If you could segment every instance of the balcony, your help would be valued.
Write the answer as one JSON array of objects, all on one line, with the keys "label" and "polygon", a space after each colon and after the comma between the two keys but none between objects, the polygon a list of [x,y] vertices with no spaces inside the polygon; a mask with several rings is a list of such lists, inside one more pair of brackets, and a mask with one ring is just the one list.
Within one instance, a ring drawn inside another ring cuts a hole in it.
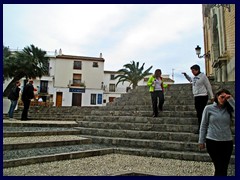
[{"label": "balcony", "polygon": [[82,82],[78,80],[79,81],[73,80],[75,81],[70,80],[68,86],[68,87],[77,88],[85,88],[86,87],[85,82]]}]

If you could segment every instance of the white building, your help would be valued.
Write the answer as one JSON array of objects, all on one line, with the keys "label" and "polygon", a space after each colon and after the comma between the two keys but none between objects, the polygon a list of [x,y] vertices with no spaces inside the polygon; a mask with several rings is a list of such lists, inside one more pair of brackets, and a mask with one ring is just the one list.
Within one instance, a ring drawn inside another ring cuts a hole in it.
[{"label": "white building", "polygon": [[[118,79],[113,78],[118,75],[116,71],[104,71],[104,60],[101,53],[99,57],[87,57],[83,56],[63,55],[61,49],[58,54],[55,51],[55,55],[49,56],[50,59],[49,64],[49,72],[48,76],[44,76],[40,78],[36,78],[33,85],[37,90],[36,94],[36,99],[42,96],[43,102],[49,102],[53,104],[53,106],[103,106],[112,101],[116,98],[121,96],[121,94],[126,93],[130,87],[129,86],[129,82],[120,83],[116,86]],[[173,83],[169,77],[170,76],[163,75],[164,81],[169,84]],[[148,78],[148,76],[138,83],[139,86],[146,85]],[[26,80],[22,80],[22,87],[26,84]],[[10,82],[6,82],[7,85]]]},{"label": "white building", "polygon": [[114,98],[120,97],[121,95],[122,94],[127,92],[129,87],[130,82],[123,82],[125,83],[120,82],[116,87],[116,85],[118,81],[118,79],[114,79],[114,77],[116,77],[118,75],[116,71],[104,71],[104,78],[103,83],[104,81],[103,88],[104,92],[103,97],[103,104],[105,105],[109,102],[113,102]]},{"label": "white building", "polygon": [[104,76],[104,60],[101,56],[99,57],[92,57],[76,56],[59,54],[55,57],[50,58],[49,74],[52,79],[52,84],[53,85],[49,84],[49,94],[52,94],[52,99],[54,103],[54,106],[102,106],[103,93],[102,84]]}]

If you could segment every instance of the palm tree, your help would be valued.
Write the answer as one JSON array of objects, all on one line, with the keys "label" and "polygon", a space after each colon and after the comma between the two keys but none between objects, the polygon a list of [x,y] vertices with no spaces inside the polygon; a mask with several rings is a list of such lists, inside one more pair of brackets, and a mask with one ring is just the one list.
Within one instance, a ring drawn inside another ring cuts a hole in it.
[{"label": "palm tree", "polygon": [[148,72],[152,69],[152,66],[148,68],[148,69],[143,72],[145,63],[139,68],[139,62],[135,63],[135,61],[131,61],[131,63],[127,64],[124,65],[125,68],[119,70],[116,72],[120,74],[116,76],[115,75],[115,79],[119,78],[118,83],[117,81],[116,87],[120,82],[124,83],[126,81],[130,82],[130,86],[132,85],[134,90],[137,86],[139,81],[143,79],[146,76],[152,74]]},{"label": "palm tree", "polygon": [[24,48],[23,51],[19,52],[9,53],[10,52],[8,48],[4,47],[4,52],[6,52],[3,59],[3,63],[4,79],[7,79],[12,78],[12,80],[8,85],[4,91],[3,95],[6,97],[13,86],[15,82],[15,81],[19,80],[24,77],[26,77],[26,79],[31,78],[41,77],[48,74],[49,60],[49,59],[46,55],[46,51],[44,51],[33,45],[31,45]]}]

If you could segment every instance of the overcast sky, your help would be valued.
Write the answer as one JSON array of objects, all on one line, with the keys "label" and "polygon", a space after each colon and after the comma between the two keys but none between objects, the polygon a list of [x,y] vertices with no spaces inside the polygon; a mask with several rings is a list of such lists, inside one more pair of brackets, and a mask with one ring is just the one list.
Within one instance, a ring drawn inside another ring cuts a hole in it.
[{"label": "overcast sky", "polygon": [[175,83],[187,83],[181,72],[186,72],[191,75],[190,67],[194,64],[199,64],[203,73],[205,70],[204,59],[199,59],[195,53],[195,47],[200,44],[203,54],[203,36],[202,11],[201,4],[107,4],[75,4],[71,5],[63,4],[43,4],[39,5],[33,4],[3,4],[3,45],[7,46],[11,49],[21,49],[32,44],[46,51],[53,52],[61,48],[63,54],[70,55],[98,57],[101,52],[105,61],[104,70],[118,70],[122,68],[124,64],[129,63],[133,60],[141,64],[145,63],[145,69],[153,65],[152,72],[159,67],[163,74],[169,74],[171,79],[173,75]]}]

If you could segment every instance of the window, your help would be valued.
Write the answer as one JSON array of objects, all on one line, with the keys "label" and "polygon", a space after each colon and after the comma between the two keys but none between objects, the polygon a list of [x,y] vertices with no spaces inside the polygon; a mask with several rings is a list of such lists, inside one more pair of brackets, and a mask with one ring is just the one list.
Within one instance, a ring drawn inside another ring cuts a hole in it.
[{"label": "window", "polygon": [[74,65],[73,69],[80,69],[81,71],[82,67],[82,62],[80,61],[74,61]]},{"label": "window", "polygon": [[45,81],[41,80],[40,83],[40,93],[47,93],[48,91],[48,81]]},{"label": "window", "polygon": [[90,104],[92,105],[96,105],[96,94],[91,94],[91,100]]},{"label": "window", "polygon": [[98,62],[93,62],[93,67],[98,67]]},{"label": "window", "polygon": [[77,85],[78,87],[81,83],[81,74],[73,74],[73,81],[72,85]]},{"label": "window", "polygon": [[46,66],[46,69],[48,69],[48,72],[42,74],[48,76],[50,75],[50,66],[49,62]]},{"label": "window", "polygon": [[114,76],[115,78],[114,74],[111,74],[110,76],[110,80],[114,80]]},{"label": "window", "polygon": [[109,92],[115,92],[115,84],[109,84]]}]

